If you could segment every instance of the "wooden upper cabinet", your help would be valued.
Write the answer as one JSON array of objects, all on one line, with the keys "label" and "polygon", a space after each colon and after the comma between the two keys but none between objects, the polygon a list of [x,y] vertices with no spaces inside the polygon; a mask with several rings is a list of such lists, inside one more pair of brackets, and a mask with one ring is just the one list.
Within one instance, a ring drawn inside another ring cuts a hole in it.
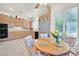
[{"label": "wooden upper cabinet", "polygon": [[10,18],[9,23],[9,25],[13,27],[16,26],[22,26],[22,20],[14,18]]},{"label": "wooden upper cabinet", "polygon": [[31,28],[31,27],[32,23],[31,25],[32,22],[28,20],[24,20],[23,23],[23,27],[26,28]]},{"label": "wooden upper cabinet", "polygon": [[20,26],[21,24],[21,20],[17,19],[14,20],[14,25],[16,26]]},{"label": "wooden upper cabinet", "polygon": [[15,23],[13,22],[15,22],[15,18],[10,18],[9,23],[9,27],[13,27]]},{"label": "wooden upper cabinet", "polygon": [[9,23],[9,17],[5,15],[1,14],[0,15],[0,23],[10,24]]},{"label": "wooden upper cabinet", "polygon": [[20,19],[11,17],[4,15],[0,14],[0,23],[4,23],[8,24],[9,27],[12,27],[17,26],[27,28],[31,28],[32,24],[30,23],[33,23],[29,20]]},{"label": "wooden upper cabinet", "polygon": [[[31,21],[22,19],[16,19],[11,21],[13,21],[13,24],[14,26],[18,26],[26,28],[30,28],[31,26]],[[12,23],[11,22],[11,24],[12,24]]]}]

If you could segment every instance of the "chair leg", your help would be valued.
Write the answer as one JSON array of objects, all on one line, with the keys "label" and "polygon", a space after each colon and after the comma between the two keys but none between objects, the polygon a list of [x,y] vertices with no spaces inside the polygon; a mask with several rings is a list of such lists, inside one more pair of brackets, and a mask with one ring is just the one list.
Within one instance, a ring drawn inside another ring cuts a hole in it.
[{"label": "chair leg", "polygon": [[65,55],[69,56],[69,53],[71,52],[69,52]]},{"label": "chair leg", "polygon": [[70,53],[71,53],[76,56],[77,56],[74,52],[70,51]]}]

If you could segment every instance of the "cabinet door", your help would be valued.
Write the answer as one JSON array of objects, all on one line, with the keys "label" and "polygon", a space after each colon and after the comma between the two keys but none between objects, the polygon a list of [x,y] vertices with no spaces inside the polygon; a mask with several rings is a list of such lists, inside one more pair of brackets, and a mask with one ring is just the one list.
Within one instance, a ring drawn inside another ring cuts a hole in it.
[{"label": "cabinet door", "polygon": [[14,24],[15,26],[19,26],[19,22],[20,24],[19,19],[15,19]]},{"label": "cabinet door", "polygon": [[30,32],[26,31],[16,31],[14,32],[10,32],[9,35],[9,39],[14,39],[23,38],[27,36],[28,35],[30,35]]},{"label": "cabinet door", "polygon": [[30,21],[23,21],[23,27],[25,28],[29,28],[27,29],[31,28],[32,24],[31,26],[32,22]]},{"label": "cabinet door", "polygon": [[15,23],[13,22],[15,22],[15,18],[10,18],[9,23],[9,27],[14,27]]},{"label": "cabinet door", "polygon": [[0,15],[0,23],[9,24],[9,17],[5,15]]},{"label": "cabinet door", "polygon": [[9,32],[8,35],[9,33],[8,39],[16,39],[16,32]]}]

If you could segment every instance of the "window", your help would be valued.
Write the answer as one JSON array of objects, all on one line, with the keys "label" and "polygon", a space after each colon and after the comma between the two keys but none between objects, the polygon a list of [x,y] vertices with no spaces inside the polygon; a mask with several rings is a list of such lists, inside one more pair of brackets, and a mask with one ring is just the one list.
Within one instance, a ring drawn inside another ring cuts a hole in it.
[{"label": "window", "polygon": [[62,13],[61,12],[57,12],[55,15],[55,27],[56,25],[55,29],[61,33],[63,32],[63,24]]},{"label": "window", "polygon": [[67,32],[67,35],[71,36],[75,36],[76,38],[77,34],[77,31],[76,26],[77,28],[76,24],[77,26],[77,7],[73,8],[70,9],[65,11],[64,17],[65,23],[65,32]]},{"label": "window", "polygon": [[[62,12],[57,12],[55,15],[55,29],[59,31],[61,34],[65,32],[66,32],[68,36],[75,37],[77,37],[77,7],[73,7],[75,8],[67,9],[66,11]],[[62,17],[63,17],[63,18],[62,19]]]}]

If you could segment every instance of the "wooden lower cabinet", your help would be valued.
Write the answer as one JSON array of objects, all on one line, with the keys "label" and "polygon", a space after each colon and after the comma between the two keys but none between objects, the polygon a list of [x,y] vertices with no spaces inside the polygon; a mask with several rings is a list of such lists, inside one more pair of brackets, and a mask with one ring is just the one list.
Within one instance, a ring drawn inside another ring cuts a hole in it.
[{"label": "wooden lower cabinet", "polygon": [[9,38],[13,39],[22,38],[27,37],[25,36],[32,35],[33,37],[33,32],[25,31],[19,31],[21,32],[18,31],[16,32],[10,32],[9,34]]},{"label": "wooden lower cabinet", "polygon": [[0,39],[0,41],[12,40],[17,39],[24,38],[29,35],[31,35],[34,39],[34,32],[30,31],[15,31],[13,32],[9,32],[8,34],[8,38],[6,38]]}]

